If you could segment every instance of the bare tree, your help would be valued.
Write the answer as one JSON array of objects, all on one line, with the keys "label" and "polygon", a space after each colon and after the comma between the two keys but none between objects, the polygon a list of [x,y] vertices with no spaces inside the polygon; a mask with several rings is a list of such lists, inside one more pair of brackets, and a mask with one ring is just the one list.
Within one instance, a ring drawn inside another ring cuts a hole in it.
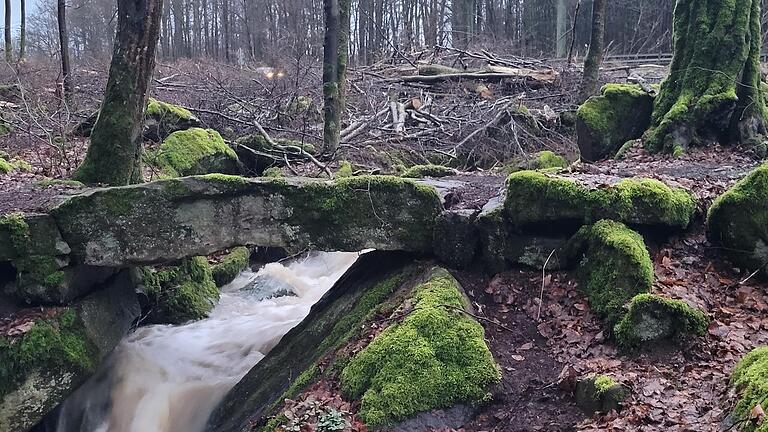
[{"label": "bare tree", "polygon": [[71,71],[69,49],[69,42],[66,19],[66,0],[57,0],[57,13],[58,29],[60,53],[63,92],[65,99],[69,99],[72,92],[71,79]]},{"label": "bare tree", "polygon": [[585,62],[582,81],[579,93],[579,101],[583,102],[588,98],[597,92],[599,84],[599,68],[603,60],[605,45],[604,41],[606,0],[594,0],[592,14],[592,28],[591,41]]},{"label": "bare tree", "polygon": [[5,6],[4,26],[5,58],[7,62],[12,62],[12,49],[11,26],[11,0],[5,0],[4,4]]},{"label": "bare tree", "polygon": [[155,66],[155,53],[160,31],[163,0],[118,0],[118,27],[104,100],[91,136],[91,142],[85,160],[75,174],[75,178],[89,184],[103,183],[111,185],[124,185],[140,179],[141,134],[147,98],[147,91]]},{"label": "bare tree", "polygon": [[20,26],[19,49],[19,61],[23,60],[25,56],[26,44],[26,4],[25,0],[20,0]]}]

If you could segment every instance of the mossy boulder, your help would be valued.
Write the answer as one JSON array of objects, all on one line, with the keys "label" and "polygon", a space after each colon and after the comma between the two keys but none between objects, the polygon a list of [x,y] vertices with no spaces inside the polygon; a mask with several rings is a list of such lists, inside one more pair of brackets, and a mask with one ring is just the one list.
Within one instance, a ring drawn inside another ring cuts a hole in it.
[{"label": "mossy boulder", "polygon": [[720,247],[721,251],[735,264],[746,270],[756,270],[761,269],[763,277],[768,275],[768,215],[768,165],[762,165],[748,175],[729,190],[715,200],[708,213],[707,222],[707,234],[709,241]]},{"label": "mossy boulder", "polygon": [[479,240],[477,229],[475,223],[475,210],[454,210],[443,212],[437,219],[434,232],[434,253],[442,262],[454,268],[468,268],[473,262],[478,252]]},{"label": "mossy boulder", "polygon": [[587,296],[591,309],[608,323],[610,329],[622,318],[624,305],[637,295],[649,292],[652,286],[654,275],[652,262],[642,237],[620,222],[604,220],[582,228],[569,242],[567,254],[579,262],[576,273],[580,289]]},{"label": "mossy boulder", "polygon": [[30,429],[82,384],[125,335],[139,314],[139,308],[134,291],[134,281],[128,270],[122,272],[103,289],[66,308],[44,309],[42,314],[27,326],[21,335],[0,337],[0,430],[24,432]]},{"label": "mossy boulder", "polygon": [[538,170],[553,171],[561,168],[565,168],[569,166],[568,161],[563,157],[549,150],[545,150],[532,155],[532,157],[527,157],[515,160],[505,166],[506,173],[509,174],[520,171],[529,170]]},{"label": "mossy boulder", "polygon": [[217,286],[221,287],[233,281],[239,273],[248,268],[250,260],[250,250],[246,247],[236,247],[231,250],[221,258],[220,262],[212,266],[212,276]]},{"label": "mossy boulder", "polygon": [[543,229],[550,232],[553,225],[565,229],[592,223],[602,219],[616,220],[632,225],[647,226],[669,230],[683,230],[689,225],[696,210],[696,203],[692,195],[683,189],[672,188],[657,180],[651,179],[624,179],[603,187],[588,186],[577,179],[531,171],[523,171],[509,175],[507,180],[505,206],[505,217],[517,230]]},{"label": "mossy boulder", "polygon": [[[202,126],[201,121],[188,110],[179,106],[158,100],[153,98],[149,98],[145,113],[143,135],[143,139],[150,141],[161,142],[174,132],[194,128],[198,128]],[[92,130],[98,118],[99,110],[90,115],[74,129],[73,135],[86,137],[90,136]]]},{"label": "mossy boulder", "polygon": [[146,267],[142,268],[144,291],[147,296],[149,312],[148,316],[149,322],[158,323],[180,324],[189,321],[206,318],[215,305],[219,298],[219,292],[213,278],[211,267],[205,257],[193,257],[184,259],[177,265],[165,266],[160,268]]},{"label": "mossy boulder", "polygon": [[171,179],[126,187],[93,189],[70,198],[51,211],[65,238],[80,262],[103,266],[165,262],[191,255],[204,255],[242,244],[285,248],[295,252],[308,249],[358,251],[368,248],[431,252],[435,221],[442,209],[442,203],[434,188],[401,178],[382,176],[361,176],[329,181],[296,178],[284,179],[253,179],[218,174]]},{"label": "mossy boulder", "polygon": [[[31,164],[24,160],[19,158],[12,158],[3,152],[0,152],[0,175],[10,173],[16,171],[31,171],[33,168]],[[0,119],[0,136],[4,134],[2,121]]]},{"label": "mossy boulder", "polygon": [[489,387],[500,380],[500,372],[484,340],[484,330],[476,321],[459,311],[470,309],[468,303],[457,281],[444,270],[434,270],[425,283],[414,288],[412,295],[413,310],[399,323],[392,325],[376,336],[370,344],[352,358],[341,374],[342,390],[346,397],[361,401],[359,416],[368,425],[374,427],[387,426],[418,413],[440,408],[448,408],[458,403],[477,405],[489,399]]},{"label": "mossy boulder", "polygon": [[679,342],[688,337],[695,335],[703,335],[706,331],[710,321],[704,313],[682,301],[669,299],[653,294],[640,294],[631,299],[628,306],[628,311],[614,329],[614,336],[621,347],[630,349],[635,348],[654,347],[663,342]]},{"label": "mossy boulder", "polygon": [[417,165],[406,169],[401,176],[405,178],[422,178],[427,177],[438,178],[456,175],[458,173],[455,169],[439,165]]},{"label": "mossy boulder", "polygon": [[214,173],[237,174],[241,171],[239,159],[233,149],[226,144],[219,133],[210,129],[193,128],[185,130],[174,132],[164,140],[160,147],[152,151],[148,151],[144,158],[147,164],[157,168],[166,177],[172,177],[196,175]]},{"label": "mossy boulder", "polygon": [[31,255],[42,256],[61,256],[69,254],[71,250],[68,244],[64,241],[54,220],[49,215],[37,214],[10,213],[0,216],[0,261],[7,261],[17,258]]},{"label": "mossy boulder", "polygon": [[[316,154],[316,147],[310,143],[295,140],[285,139],[273,139],[274,144],[270,143],[263,135],[257,133],[239,137],[234,143],[233,148],[242,162],[247,172],[256,175],[261,175],[268,169],[274,167],[284,167],[286,154],[291,161],[294,157],[290,154],[300,155],[303,152],[311,154]],[[300,156],[301,159],[305,159],[305,156]]]},{"label": "mossy boulder", "polygon": [[607,84],[601,90],[601,95],[590,98],[578,108],[576,127],[578,144],[583,160],[592,161],[600,160],[613,156],[626,141],[640,138],[649,126],[651,122],[654,98],[637,85],[621,84]]},{"label": "mossy boulder", "polygon": [[608,413],[614,410],[618,412],[621,407],[621,402],[627,397],[628,393],[627,389],[617,382],[611,377],[607,375],[591,375],[577,381],[575,397],[577,406],[588,415],[592,415],[597,412]]},{"label": "mossy boulder", "polygon": [[732,420],[740,425],[740,431],[747,432],[768,432],[768,422],[761,419],[751,419],[751,412],[759,404],[763,409],[768,399],[768,347],[759,347],[747,354],[736,366],[731,376],[731,384],[739,394],[739,399],[732,413]]}]

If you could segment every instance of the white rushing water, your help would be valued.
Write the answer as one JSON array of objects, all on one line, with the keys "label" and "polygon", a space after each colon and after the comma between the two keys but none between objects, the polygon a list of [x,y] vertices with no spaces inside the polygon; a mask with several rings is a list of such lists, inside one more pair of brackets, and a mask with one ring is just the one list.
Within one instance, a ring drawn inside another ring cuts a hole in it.
[{"label": "white rushing water", "polygon": [[221,299],[209,318],[180,326],[156,325],[141,328],[125,338],[95,376],[63,404],[56,432],[196,432],[202,430],[209,415],[226,393],[259,361],[276,345],[280,338],[304,318],[311,308],[357,259],[358,253],[318,253],[286,265],[275,263],[267,265],[257,273],[245,271],[232,283],[222,289]]}]

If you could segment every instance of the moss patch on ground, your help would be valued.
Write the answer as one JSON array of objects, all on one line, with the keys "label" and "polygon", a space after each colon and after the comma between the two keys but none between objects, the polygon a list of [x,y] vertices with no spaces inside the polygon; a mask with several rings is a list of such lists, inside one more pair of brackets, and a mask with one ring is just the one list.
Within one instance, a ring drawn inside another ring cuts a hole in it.
[{"label": "moss patch on ground", "polygon": [[620,320],[623,313],[623,306],[635,296],[650,291],[654,276],[652,262],[642,237],[621,223],[604,219],[592,225],[583,227],[570,242],[568,254],[581,259],[576,274],[579,281],[580,288],[586,295],[593,311],[607,322],[610,328]]},{"label": "moss patch on ground", "polygon": [[733,411],[733,420],[741,425],[741,432],[768,432],[768,422],[764,421],[760,424],[756,424],[748,419],[752,410],[757,404],[764,406],[768,400],[768,347],[760,347],[747,354],[736,366],[731,377],[731,383],[739,393],[740,398]]},{"label": "moss patch on ground", "polygon": [[614,329],[614,335],[619,345],[625,348],[638,348],[650,344],[666,341],[678,342],[692,335],[703,335],[706,331],[710,321],[705,314],[682,301],[669,299],[652,294],[641,294],[636,296],[629,302],[628,311]]},{"label": "moss patch on ground", "polygon": [[417,165],[406,169],[402,174],[401,177],[408,178],[421,178],[428,177],[437,178],[450,176],[458,174],[456,170],[452,168],[439,165]]},{"label": "moss patch on ground", "polygon": [[696,209],[696,202],[689,193],[681,189],[672,188],[654,179],[626,179],[606,188],[590,188],[574,180],[534,171],[523,171],[510,175],[507,180],[507,196],[505,202],[505,217],[516,228],[540,225],[545,226],[553,222],[563,222],[575,225],[590,224],[602,219],[612,219],[631,224],[663,227],[675,229],[684,229],[689,225]]},{"label": "moss patch on ground", "polygon": [[33,168],[30,163],[22,159],[16,158],[11,158],[6,155],[2,152],[0,152],[0,174],[6,174],[10,173],[14,171],[31,171]]},{"label": "moss patch on ground", "polygon": [[[707,236],[711,242],[721,247],[722,252],[735,264],[749,270],[754,270],[765,266],[768,261],[768,164],[759,167],[753,171],[729,190],[715,200],[708,212],[707,223]],[[763,275],[767,273],[764,268]]]},{"label": "moss patch on ground", "polygon": [[233,249],[227,254],[223,258],[219,263],[212,266],[212,276],[217,286],[221,287],[233,281],[239,273],[249,267],[250,251],[247,247],[238,247]]},{"label": "moss patch on ground", "polygon": [[413,290],[413,309],[400,323],[392,325],[380,334],[365,348],[350,360],[341,374],[342,390],[347,397],[361,400],[360,416],[370,427],[384,426],[424,411],[452,406],[457,403],[479,404],[489,399],[488,388],[500,379],[500,372],[484,340],[484,330],[479,324],[459,311],[468,308],[456,281],[445,270],[438,270],[423,284]]},{"label": "moss patch on ground", "polygon": [[94,360],[97,356],[97,348],[90,343],[77,321],[78,317],[74,310],[68,309],[62,311],[50,318],[40,319],[35,322],[32,328],[19,337],[0,337],[0,397],[5,396],[16,388],[26,376],[35,370],[61,369],[66,370],[91,370],[94,366]]},{"label": "moss patch on ground", "polygon": [[157,150],[147,152],[145,159],[147,163],[160,169],[163,174],[168,177],[175,177],[218,172],[228,174],[237,173],[239,161],[233,149],[226,144],[219,133],[210,129],[192,128],[186,130],[174,132],[166,138]]},{"label": "moss patch on ground", "polygon": [[182,260],[178,265],[157,270],[151,267],[143,267],[142,272],[147,296],[153,309],[150,315],[152,321],[165,323],[178,324],[207,317],[219,298],[219,292],[213,279],[211,268],[205,257],[193,257]]}]

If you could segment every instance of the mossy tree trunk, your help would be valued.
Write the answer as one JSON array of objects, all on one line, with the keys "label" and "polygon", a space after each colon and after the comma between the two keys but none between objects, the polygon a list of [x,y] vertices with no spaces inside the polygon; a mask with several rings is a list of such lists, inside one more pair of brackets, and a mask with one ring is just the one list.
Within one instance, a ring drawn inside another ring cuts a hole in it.
[{"label": "mossy tree trunk", "polygon": [[4,21],[4,40],[5,60],[10,63],[12,60],[12,50],[11,27],[11,0],[5,0],[4,3],[5,10]]},{"label": "mossy tree trunk", "polygon": [[323,75],[324,110],[324,144],[323,153],[332,155],[337,149],[340,139],[342,113],[344,109],[345,101],[346,74],[348,61],[350,13],[351,0],[324,0],[325,29],[324,44]]},{"label": "mossy tree trunk", "polygon": [[592,17],[591,39],[589,49],[585,61],[581,86],[578,97],[580,102],[584,102],[590,97],[596,94],[599,88],[599,69],[603,59],[605,46],[605,22],[606,0],[594,0],[593,4]]},{"label": "mossy tree trunk", "polygon": [[147,100],[147,89],[154,70],[156,48],[162,14],[163,0],[118,0],[118,27],[104,100],[91,136],[91,143],[84,161],[75,174],[74,178],[85,183],[103,183],[111,185],[125,185],[140,178],[140,159],[143,118]]},{"label": "mossy tree trunk", "polygon": [[58,33],[60,48],[60,57],[62,77],[62,91],[64,99],[68,101],[71,95],[72,90],[71,83],[71,73],[68,40],[68,33],[66,21],[66,0],[57,0],[57,15]]},{"label": "mossy tree trunk", "polygon": [[766,131],[765,107],[761,87],[760,64],[761,34],[761,0],[678,0],[674,12],[674,56],[670,75],[664,82],[656,99],[651,127],[645,137],[645,144],[650,150],[672,152],[696,145],[703,146],[717,143],[728,144],[759,142]]}]

